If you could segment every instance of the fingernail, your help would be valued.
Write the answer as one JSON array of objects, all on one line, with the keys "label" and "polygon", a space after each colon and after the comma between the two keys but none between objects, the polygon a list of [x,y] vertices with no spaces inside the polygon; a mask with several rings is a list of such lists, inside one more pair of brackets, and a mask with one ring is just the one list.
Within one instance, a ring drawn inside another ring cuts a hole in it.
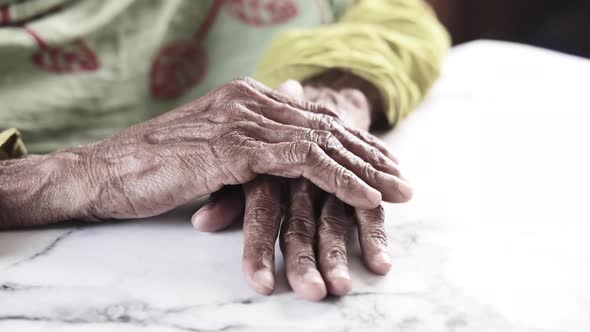
[{"label": "fingernail", "polygon": [[265,295],[271,294],[274,287],[274,277],[271,272],[267,270],[262,269],[255,272],[253,276],[254,286],[255,290],[259,293]]},{"label": "fingernail", "polygon": [[328,272],[328,278],[333,279],[341,279],[350,280],[350,276],[347,270],[347,269],[340,267],[336,267]]},{"label": "fingernail", "polygon": [[370,188],[370,189],[367,194],[367,199],[370,203],[372,205],[367,208],[374,208],[380,205],[382,201],[382,193],[373,188]]},{"label": "fingernail", "polygon": [[397,183],[399,183],[398,188],[403,197],[407,199],[408,200],[412,198],[413,194],[413,190],[412,187],[405,181],[401,180]]},{"label": "fingernail", "polygon": [[211,208],[209,205],[208,205],[201,207],[196,213],[195,212],[191,218],[191,222],[194,228],[200,231],[204,231],[203,226],[205,224],[207,224],[206,220],[208,219],[202,215]]},{"label": "fingernail", "polygon": [[191,221],[192,224],[195,229],[201,231],[201,226],[202,222],[198,219],[199,215],[202,211],[202,209],[200,209],[192,216]]},{"label": "fingernail", "polygon": [[391,268],[392,264],[390,255],[386,252],[382,251],[375,255],[374,258],[375,268],[379,271],[375,271],[381,274],[386,274]]},{"label": "fingernail", "polygon": [[315,269],[310,269],[304,273],[300,280],[295,281],[292,285],[295,291],[298,295],[304,299],[311,301],[318,301],[324,298],[327,294],[327,290],[323,280],[319,272]]},{"label": "fingernail", "polygon": [[349,274],[347,269],[342,267],[336,267],[328,272],[326,278],[328,289],[330,293],[337,296],[341,296],[345,295],[350,292],[352,286],[352,282]]},{"label": "fingernail", "polygon": [[321,276],[318,272],[314,270],[310,270],[304,274],[303,279],[304,283],[309,284],[323,284],[323,280]]}]

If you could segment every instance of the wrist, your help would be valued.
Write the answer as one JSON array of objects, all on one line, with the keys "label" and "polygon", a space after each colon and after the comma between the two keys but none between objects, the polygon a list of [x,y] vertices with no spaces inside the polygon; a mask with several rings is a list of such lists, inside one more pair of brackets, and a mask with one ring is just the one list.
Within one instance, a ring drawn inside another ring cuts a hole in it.
[{"label": "wrist", "polygon": [[58,199],[55,205],[59,210],[64,211],[64,217],[67,219],[95,219],[94,203],[98,197],[98,180],[106,177],[96,173],[89,155],[87,146],[80,148],[75,148],[59,151],[51,155],[52,161],[58,169],[56,172],[56,179],[52,194]]},{"label": "wrist", "polygon": [[4,161],[0,163],[0,228],[40,226],[66,220],[88,217],[90,208],[89,189],[82,160],[74,154],[65,151],[47,155],[32,155],[26,158]]}]

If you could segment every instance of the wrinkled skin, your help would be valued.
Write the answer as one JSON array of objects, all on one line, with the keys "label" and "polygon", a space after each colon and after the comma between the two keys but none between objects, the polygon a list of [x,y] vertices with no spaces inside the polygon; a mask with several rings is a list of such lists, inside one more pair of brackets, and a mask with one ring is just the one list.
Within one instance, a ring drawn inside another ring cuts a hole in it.
[{"label": "wrinkled skin", "polygon": [[[248,283],[260,294],[270,294],[274,287],[274,244],[280,232],[280,245],[284,258],[288,280],[295,292],[304,299],[319,300],[330,294],[339,296],[347,294],[352,288],[348,267],[346,246],[350,229],[356,222],[364,262],[368,269],[378,274],[386,274],[391,266],[391,260],[386,250],[387,242],[384,226],[384,215],[382,206],[373,209],[353,208],[333,195],[328,195],[306,179],[285,180],[270,176],[260,176],[243,186],[245,203],[241,191],[228,188],[214,195],[213,200],[194,215],[193,222],[197,229],[205,231],[219,230],[240,219],[243,208],[244,249],[243,270]],[[318,84],[302,86],[297,82],[289,81],[280,86],[278,90],[295,98],[317,102],[337,111],[345,123],[357,124],[357,128],[366,131],[371,123],[371,106],[366,94],[357,89],[341,88],[331,79],[329,88]],[[375,146],[380,146],[373,164],[381,171],[399,179],[400,175],[395,157],[376,141],[370,141]],[[412,196],[409,191],[404,195],[384,195],[384,200],[391,202],[404,202]],[[281,208],[285,209],[285,217],[281,226]],[[281,191],[281,187],[287,187],[287,191]]]},{"label": "wrinkled skin", "polygon": [[224,186],[247,183],[260,174],[294,178],[303,177],[351,205],[364,208],[373,208],[379,205],[381,198],[407,197],[409,189],[402,180],[381,170],[386,162],[380,147],[375,147],[372,142],[375,138],[346,127],[335,113],[328,108],[286,97],[251,79],[241,79],[232,82],[187,105],[145,122],[128,128],[116,135],[94,144],[60,151],[53,154],[0,162],[0,224],[1,228],[36,226],[73,218],[81,218],[97,220],[115,218],[138,218],[156,215],[205,195],[216,192]]}]

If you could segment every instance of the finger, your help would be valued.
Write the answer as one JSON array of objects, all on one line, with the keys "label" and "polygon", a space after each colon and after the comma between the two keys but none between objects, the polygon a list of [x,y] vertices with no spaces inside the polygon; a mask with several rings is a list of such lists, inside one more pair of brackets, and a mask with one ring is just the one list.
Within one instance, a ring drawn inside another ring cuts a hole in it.
[{"label": "finger", "polygon": [[269,101],[263,108],[256,104],[249,105],[249,108],[260,114],[274,123],[318,130],[323,130],[331,132],[349,150],[378,169],[396,176],[400,175],[399,167],[384,151],[393,156],[377,138],[372,137],[372,135],[346,126],[343,122],[329,115],[306,112],[277,102]]},{"label": "finger", "polygon": [[[361,109],[366,109],[369,107],[367,99],[363,96],[361,92],[355,89],[346,89],[336,92],[330,89],[321,89],[306,86],[304,89],[306,99],[315,102],[327,100],[332,100],[331,103],[326,104],[327,107],[335,109],[339,103],[334,100],[334,93],[345,99],[347,103],[351,103],[355,107]],[[343,127],[349,132],[366,144],[374,148],[379,152],[377,155],[393,162],[396,167],[399,162],[398,158],[379,139],[367,132],[359,129],[354,126],[342,122]],[[379,160],[380,163],[384,163],[384,161]]]},{"label": "finger", "polygon": [[262,130],[255,135],[270,143],[277,143],[301,140],[309,141],[316,144],[330,157],[339,164],[351,171],[355,174],[370,186],[380,191],[385,201],[392,202],[404,202],[409,200],[412,196],[412,190],[409,184],[400,178],[395,176],[378,170],[370,164],[351,152],[345,149],[337,138],[329,132],[324,131],[304,129],[290,126],[281,125],[273,130],[266,131]]},{"label": "finger", "polygon": [[[322,98],[324,92],[317,89],[312,90],[304,88],[304,96],[310,98],[304,98],[308,101],[302,106],[287,102],[278,98],[271,98],[279,103],[274,106],[285,107],[285,103],[290,108],[294,108],[287,112],[278,112],[274,111],[270,114],[266,113],[265,115],[270,116],[281,117],[289,116],[290,120],[294,120],[292,115],[297,115],[293,109],[298,109],[317,114],[315,118],[324,120],[330,117],[330,121],[322,121],[318,123],[326,125],[326,122],[331,126],[330,122],[334,121],[337,122],[364,142],[375,147],[385,156],[394,162],[399,163],[398,158],[378,139],[369,133],[347,125],[342,120],[339,114],[335,109],[336,105],[335,100],[329,103],[325,101],[333,99],[333,95],[328,95],[327,98]],[[305,107],[309,104],[322,106],[324,107]],[[315,103],[320,99],[324,103]],[[268,112],[271,112],[271,110],[267,108]],[[314,128],[317,129],[326,129],[324,128]]]},{"label": "finger", "polygon": [[371,187],[351,171],[339,164],[327,155],[317,144],[307,141],[295,141],[295,142],[272,144],[258,142],[255,149],[249,157],[249,164],[252,171],[259,174],[267,174],[294,178],[303,176],[325,191],[333,193],[351,206],[365,208],[373,208],[379,205],[381,201],[381,193],[375,189]]},{"label": "finger", "polygon": [[266,176],[259,176],[244,186],[246,201],[243,230],[244,238],[243,271],[247,281],[252,288],[260,294],[267,295],[273,292],[274,286],[274,248],[280,225],[280,184],[276,179]]},{"label": "finger", "polygon": [[348,230],[353,225],[351,215],[352,211],[334,196],[330,195],[323,207],[319,223],[318,232],[318,257],[320,270],[325,281],[329,293],[338,296],[342,296],[350,292],[352,284],[348,269],[347,252],[346,245],[348,241]]},{"label": "finger", "polygon": [[375,273],[385,275],[391,268],[391,258],[387,251],[387,239],[384,227],[384,211],[381,205],[378,208],[367,210],[356,209],[355,211],[358,228],[358,233],[361,250],[362,250],[363,260],[368,268]]},{"label": "finger", "polygon": [[[284,95],[251,78],[244,78],[240,80],[241,84],[248,86],[258,93],[270,99],[264,105],[265,107],[258,108],[258,112],[269,118],[281,123],[298,125],[311,128],[309,124],[297,124],[293,122],[299,116],[308,113],[316,113],[316,119],[330,119],[329,124],[333,121],[337,122],[343,125],[342,120],[337,112],[318,104],[303,100],[298,100]],[[348,126],[343,126],[348,130],[358,137],[366,143],[372,145],[388,158],[397,163],[397,159],[387,147],[376,138],[370,134]],[[325,125],[327,121],[322,121],[319,123]],[[281,118],[287,122],[281,122]],[[327,129],[325,128],[313,128],[316,129]]]},{"label": "finger", "polygon": [[315,212],[315,204],[317,192],[312,184],[304,179],[298,179],[290,182],[290,203],[281,229],[280,244],[284,259],[287,276],[289,283],[297,295],[307,300],[316,301],[325,297],[327,293],[325,284],[316,266],[314,247],[316,234]]},{"label": "finger", "polygon": [[204,232],[213,232],[222,230],[239,221],[244,211],[244,197],[240,186],[226,186],[217,192],[211,195],[211,200],[204,205],[192,216],[191,221],[195,229]]},{"label": "finger", "polygon": [[304,97],[304,93],[302,85],[297,81],[293,80],[287,80],[277,87],[276,90],[278,92],[295,99],[303,99]]},{"label": "finger", "polygon": [[[318,136],[316,135],[311,136],[310,133],[319,132],[325,134],[329,133],[334,136],[340,142],[339,136],[343,141],[343,145],[348,150],[370,164],[377,169],[395,176],[400,177],[400,171],[396,164],[386,157],[376,148],[369,145],[342,129],[340,124],[333,122],[329,125],[318,125],[315,127],[330,127],[325,130],[316,130],[301,126],[278,123],[271,119],[267,119],[262,115],[255,112],[249,112],[245,111],[243,120],[238,123],[242,134],[254,139],[272,143],[292,141],[298,138],[308,140]],[[176,135],[183,135],[184,133],[181,129]],[[184,135],[179,137],[185,138]]]},{"label": "finger", "polygon": [[363,130],[351,127],[346,128],[362,140],[368,144],[376,148],[385,155],[388,159],[392,160],[395,164],[399,164],[400,162],[398,158],[391,151],[382,141],[373,135]]}]

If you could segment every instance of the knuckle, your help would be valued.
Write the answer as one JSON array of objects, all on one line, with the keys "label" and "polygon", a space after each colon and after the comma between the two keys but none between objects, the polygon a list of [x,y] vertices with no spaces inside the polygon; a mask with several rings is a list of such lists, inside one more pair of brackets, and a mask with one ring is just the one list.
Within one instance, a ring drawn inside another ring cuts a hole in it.
[{"label": "knuckle", "polygon": [[316,231],[316,225],[311,215],[301,214],[294,215],[288,215],[288,224],[285,230],[284,235],[285,240],[295,240],[299,242],[310,242],[315,237]]},{"label": "knuckle", "polygon": [[345,248],[341,246],[335,246],[328,249],[325,254],[325,258],[331,261],[343,262],[347,261],[347,256]]},{"label": "knuckle", "polygon": [[336,122],[334,117],[330,115],[326,114],[318,114],[318,121],[319,125],[322,130],[333,131],[336,125]]},{"label": "knuckle", "polygon": [[374,147],[369,147],[368,151],[369,155],[368,155],[372,163],[374,163],[378,165],[381,165],[385,164],[385,159],[381,152],[376,148]]},{"label": "knuckle", "polygon": [[296,141],[289,143],[288,149],[286,158],[289,162],[298,164],[303,163],[309,161],[312,155],[314,147],[314,143],[307,141]]},{"label": "knuckle", "polygon": [[343,146],[336,136],[330,132],[327,132],[326,137],[325,145],[328,150],[339,150],[343,148]]},{"label": "knuckle", "polygon": [[245,114],[250,112],[249,110],[245,105],[244,101],[241,98],[237,99],[233,99],[226,103],[229,114],[233,117],[228,117],[228,119],[240,121],[244,121],[247,115],[248,114]]},{"label": "knuckle", "polygon": [[342,187],[347,188],[351,188],[353,187],[355,182],[354,180],[354,176],[352,172],[344,168],[339,168],[338,173],[338,175],[335,180],[336,181],[336,185]]},{"label": "knuckle", "polygon": [[372,165],[368,163],[364,163],[362,167],[363,167],[363,173],[365,177],[367,180],[373,183],[380,183],[381,181],[381,175]]},{"label": "knuckle", "polygon": [[323,213],[321,217],[320,216],[321,225],[336,229],[343,230],[346,226],[348,224],[344,215],[341,210],[336,210],[338,211],[333,211],[336,213]]},{"label": "knuckle", "polygon": [[306,158],[305,153],[302,153],[301,144],[298,142],[291,142],[288,147],[286,151],[286,157],[285,155],[286,160],[290,163],[299,163]]},{"label": "knuckle", "polygon": [[380,228],[375,228],[370,231],[366,232],[363,236],[365,240],[376,245],[380,247],[386,247],[387,245],[387,236],[383,228],[379,227]]},{"label": "knuckle", "polygon": [[269,241],[265,241],[259,240],[260,241],[255,241],[252,245],[252,247],[256,249],[257,252],[261,254],[273,254],[274,252],[274,243],[273,243]]},{"label": "knuckle", "polygon": [[268,224],[273,224],[275,223],[279,213],[279,207],[269,201],[258,201],[256,205],[248,208],[245,215],[245,219],[249,222],[249,228],[256,232],[259,231],[268,231]]},{"label": "knuckle", "polygon": [[312,247],[315,242],[316,234],[316,226],[312,217],[306,215],[301,214],[288,216],[286,220],[281,233],[281,239],[280,243],[282,248],[285,250],[292,248],[307,247]]},{"label": "knuckle", "polygon": [[295,263],[300,266],[302,266],[315,265],[316,263],[315,257],[313,253],[306,250],[307,251],[299,252],[294,256],[295,260]]},{"label": "knuckle", "polygon": [[342,147],[342,145],[335,135],[329,131],[325,130],[310,130],[310,136],[311,140],[315,142],[320,146],[327,150],[333,150],[338,149]]},{"label": "knuckle", "polygon": [[303,159],[307,162],[312,162],[317,159],[322,154],[322,150],[320,146],[318,144],[311,142],[307,142],[309,143],[305,143],[305,144],[302,148],[305,158]]},{"label": "knuckle", "polygon": [[252,202],[255,203],[252,205],[269,210],[274,211],[279,208],[279,200],[277,196],[270,193],[271,189],[267,183],[258,186],[254,189]]},{"label": "knuckle", "polygon": [[357,209],[356,211],[357,215],[360,220],[360,221],[371,224],[381,224],[383,223],[385,218],[385,214],[384,209],[382,205],[380,205],[376,208],[367,210],[361,209]]},{"label": "knuckle", "polygon": [[281,239],[287,246],[292,245],[311,245],[315,238],[315,229],[306,230],[302,229],[290,229],[282,234]]}]

